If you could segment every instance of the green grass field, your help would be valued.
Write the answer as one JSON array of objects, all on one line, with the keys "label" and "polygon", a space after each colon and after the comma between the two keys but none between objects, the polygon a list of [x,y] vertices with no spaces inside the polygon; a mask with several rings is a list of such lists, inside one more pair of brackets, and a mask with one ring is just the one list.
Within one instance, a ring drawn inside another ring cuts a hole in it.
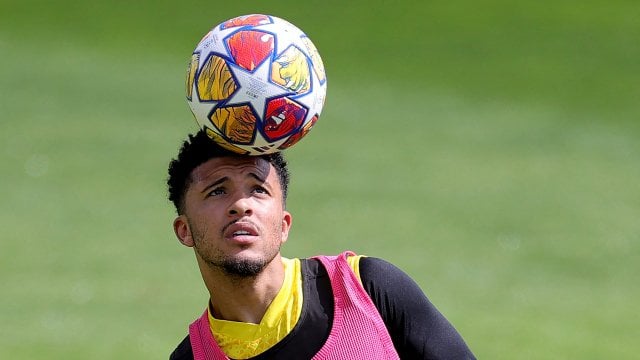
[{"label": "green grass field", "polygon": [[502,1],[406,2],[402,5],[366,1],[282,2],[273,6],[254,1],[234,5],[199,1],[168,2],[26,1],[0,0],[0,229],[0,359],[166,359],[207,301],[192,252],[175,241],[171,226],[174,214],[165,194],[166,167],[184,137],[196,127],[184,99],[184,76],[189,56],[198,39],[216,23],[236,15],[259,12],[281,16],[304,29],[320,50],[329,79],[327,103],[319,123],[304,141],[287,152],[293,174],[289,206],[295,222],[284,255],[299,257],[350,250],[391,260],[414,277],[441,311],[455,324],[479,359],[634,359],[640,351],[640,316],[637,308],[640,268],[640,75],[640,5],[631,1],[590,2],[544,1],[523,3]]}]

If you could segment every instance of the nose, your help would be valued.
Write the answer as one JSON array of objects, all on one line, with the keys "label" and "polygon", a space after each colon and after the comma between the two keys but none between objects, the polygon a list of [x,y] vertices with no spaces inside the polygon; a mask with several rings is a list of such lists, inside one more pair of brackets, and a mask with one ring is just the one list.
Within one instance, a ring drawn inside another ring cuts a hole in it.
[{"label": "nose", "polygon": [[252,208],[250,199],[246,197],[239,197],[231,203],[228,209],[228,215],[232,216],[236,216],[238,215],[243,216],[247,216],[252,214]]}]

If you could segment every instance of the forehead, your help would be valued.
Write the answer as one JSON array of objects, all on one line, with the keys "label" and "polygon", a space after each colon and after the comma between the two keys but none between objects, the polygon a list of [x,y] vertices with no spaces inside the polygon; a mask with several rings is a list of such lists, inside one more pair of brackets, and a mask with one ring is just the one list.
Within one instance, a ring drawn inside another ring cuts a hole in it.
[{"label": "forehead", "polygon": [[273,167],[267,160],[257,157],[221,157],[217,158],[213,158],[200,165],[193,170],[191,174],[191,179],[194,184],[203,183],[208,183],[224,177],[241,176],[255,176],[268,182],[273,182],[278,180]]}]

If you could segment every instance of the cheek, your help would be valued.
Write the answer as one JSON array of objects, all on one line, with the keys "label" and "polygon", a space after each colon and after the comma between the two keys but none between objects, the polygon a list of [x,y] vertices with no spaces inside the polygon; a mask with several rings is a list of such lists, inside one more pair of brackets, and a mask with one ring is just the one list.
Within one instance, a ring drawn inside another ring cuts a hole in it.
[{"label": "cheek", "polygon": [[289,214],[280,208],[277,212],[273,213],[278,215],[272,217],[270,221],[273,225],[273,231],[274,235],[286,242],[291,222]]},{"label": "cheek", "polygon": [[221,201],[206,201],[201,204],[201,206],[193,212],[192,217],[202,222],[215,223],[217,219],[220,219],[227,209],[227,205]]},{"label": "cheek", "polygon": [[195,242],[198,242],[205,238],[215,236],[220,230],[223,225],[220,221],[220,219],[224,219],[218,213],[209,209],[201,209],[202,211],[192,214],[189,220],[190,226]]},{"label": "cheek", "polygon": [[261,218],[262,218],[263,225],[268,226],[270,232],[276,233],[281,231],[282,223],[282,210],[276,207],[267,207],[269,208],[264,208],[262,214]]}]

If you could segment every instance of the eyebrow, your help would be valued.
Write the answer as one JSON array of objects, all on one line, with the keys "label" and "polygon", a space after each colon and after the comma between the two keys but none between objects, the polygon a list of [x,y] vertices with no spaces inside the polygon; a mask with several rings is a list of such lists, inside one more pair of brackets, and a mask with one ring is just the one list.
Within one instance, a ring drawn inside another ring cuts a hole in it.
[{"label": "eyebrow", "polygon": [[[230,179],[226,176],[223,177],[218,179],[212,183],[206,186],[201,192],[201,193],[205,193],[206,192],[211,188],[221,184],[225,182]],[[249,176],[261,182],[262,183],[266,183],[266,178],[261,177],[257,174],[253,172],[252,172],[248,174],[250,175]]]},{"label": "eyebrow", "polygon": [[263,183],[267,182],[266,181],[266,178],[261,177],[257,174],[252,172],[248,174],[250,175],[250,176],[259,181]]},{"label": "eyebrow", "polygon": [[225,176],[225,177],[220,178],[212,183],[206,186],[201,192],[201,193],[205,193],[206,192],[211,188],[221,184],[228,180],[228,177]]}]

